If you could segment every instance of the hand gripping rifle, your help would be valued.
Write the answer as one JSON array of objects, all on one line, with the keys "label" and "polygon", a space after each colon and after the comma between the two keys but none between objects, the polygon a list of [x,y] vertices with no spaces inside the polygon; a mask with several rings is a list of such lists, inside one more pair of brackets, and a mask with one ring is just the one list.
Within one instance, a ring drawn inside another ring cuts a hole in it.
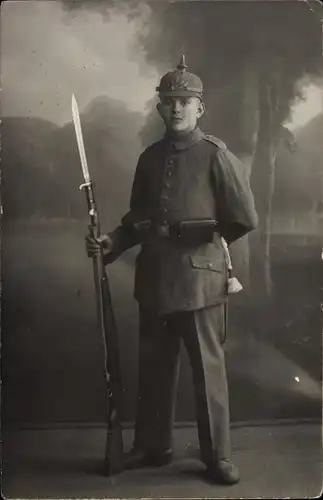
[{"label": "hand gripping rifle", "polygon": [[[118,336],[115,319],[112,306],[110,288],[107,273],[104,265],[102,244],[101,243],[99,253],[93,256],[93,267],[98,321],[103,340],[105,360],[105,374],[107,385],[107,420],[106,463],[106,471],[107,475],[115,474],[121,472],[123,468],[122,458],[123,452],[122,430],[119,418],[120,392],[120,378]],[[91,237],[95,239],[100,237],[100,229],[99,218],[94,195],[94,187],[89,174],[82,133],[81,125],[77,103],[73,94],[72,99],[72,112],[77,142],[84,179],[84,183],[80,186],[80,190],[84,188],[85,192],[90,219],[89,232]]]}]

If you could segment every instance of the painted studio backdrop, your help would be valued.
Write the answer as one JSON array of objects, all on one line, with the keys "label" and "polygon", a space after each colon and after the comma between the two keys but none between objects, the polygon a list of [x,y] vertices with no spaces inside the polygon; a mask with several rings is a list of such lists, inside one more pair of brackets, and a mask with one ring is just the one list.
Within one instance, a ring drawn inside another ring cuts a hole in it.
[{"label": "painted studio backdrop", "polygon": [[[99,423],[105,421],[105,391],[102,341],[96,325],[92,264],[86,255],[84,242],[88,221],[84,192],[79,191],[82,177],[71,113],[71,97],[73,92],[79,103],[88,162],[96,187],[103,230],[112,230],[128,208],[132,179],[140,151],[163,134],[163,127],[155,111],[155,88],[162,74],[176,66],[183,52],[189,69],[204,81],[207,110],[200,128],[222,139],[248,167],[260,221],[258,230],[232,247],[234,268],[245,290],[231,299],[228,338],[226,349],[232,421],[321,417],[321,329],[320,324],[322,185],[322,37],[317,3],[288,1],[246,1],[109,2],[31,1],[5,3],[2,7],[2,150],[1,154],[3,218],[2,223],[2,336],[3,420],[9,424]],[[133,298],[134,259],[138,249],[130,250],[108,268],[120,337],[123,395],[122,420],[133,421],[137,379],[137,305]],[[183,355],[175,419],[184,422],[195,420],[191,374],[185,352]]]}]

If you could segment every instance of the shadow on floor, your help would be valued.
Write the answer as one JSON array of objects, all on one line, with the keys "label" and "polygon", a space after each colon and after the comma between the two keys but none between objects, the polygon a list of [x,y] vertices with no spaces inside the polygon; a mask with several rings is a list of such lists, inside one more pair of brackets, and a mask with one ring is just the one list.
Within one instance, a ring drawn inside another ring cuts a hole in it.
[{"label": "shadow on floor", "polygon": [[[80,429],[24,430],[4,429],[3,434],[3,458],[2,495],[7,498],[141,498],[145,497],[200,498],[291,498],[318,497],[322,488],[322,469],[321,424],[308,423],[295,425],[244,427],[232,429],[233,457],[241,472],[241,481],[236,485],[228,487],[208,483],[204,476],[204,469],[198,457],[197,435],[194,427],[175,429],[175,458],[171,465],[158,468],[149,468],[133,471],[128,471],[113,477],[106,477],[104,473],[104,454],[106,434],[104,429]],[[124,430],[124,442],[126,450],[130,448],[133,434],[131,430]]]}]

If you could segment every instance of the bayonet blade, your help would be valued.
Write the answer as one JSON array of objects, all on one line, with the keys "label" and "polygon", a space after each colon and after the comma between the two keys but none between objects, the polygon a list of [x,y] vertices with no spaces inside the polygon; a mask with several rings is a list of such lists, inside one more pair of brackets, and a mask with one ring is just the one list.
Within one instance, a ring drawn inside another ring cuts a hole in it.
[{"label": "bayonet blade", "polygon": [[72,96],[72,112],[73,120],[76,136],[77,142],[83,174],[85,183],[90,183],[90,176],[88,168],[86,155],[85,151],[83,138],[81,124],[78,107],[74,94]]}]

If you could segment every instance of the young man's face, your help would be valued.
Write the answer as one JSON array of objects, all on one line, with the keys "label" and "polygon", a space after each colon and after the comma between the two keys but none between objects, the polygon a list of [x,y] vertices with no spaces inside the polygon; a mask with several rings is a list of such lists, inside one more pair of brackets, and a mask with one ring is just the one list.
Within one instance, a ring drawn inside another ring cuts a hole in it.
[{"label": "young man's face", "polygon": [[196,126],[197,120],[201,117],[204,112],[205,107],[202,101],[197,97],[171,97],[161,96],[160,101],[157,105],[158,111],[163,120],[168,131],[173,133],[184,134],[192,131]]}]

